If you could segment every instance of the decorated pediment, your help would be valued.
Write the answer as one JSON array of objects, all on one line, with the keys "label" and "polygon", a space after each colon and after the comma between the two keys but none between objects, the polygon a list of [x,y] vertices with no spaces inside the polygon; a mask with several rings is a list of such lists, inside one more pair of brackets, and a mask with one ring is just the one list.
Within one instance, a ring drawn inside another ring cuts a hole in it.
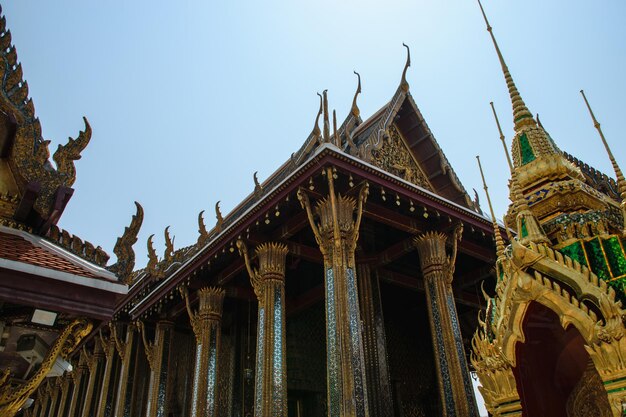
[{"label": "decorated pediment", "polygon": [[386,135],[384,135],[382,146],[378,149],[372,149],[370,163],[382,169],[407,181],[434,192],[433,188],[423,170],[416,161],[396,125],[392,124],[387,130]]}]

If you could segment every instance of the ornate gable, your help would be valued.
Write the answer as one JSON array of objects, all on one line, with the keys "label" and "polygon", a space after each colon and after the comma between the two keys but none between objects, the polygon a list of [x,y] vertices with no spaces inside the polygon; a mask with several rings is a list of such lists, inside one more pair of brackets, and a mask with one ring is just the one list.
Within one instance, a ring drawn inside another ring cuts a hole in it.
[{"label": "ornate gable", "polygon": [[370,163],[407,181],[424,188],[430,191],[434,191],[432,184],[429,181],[422,168],[419,166],[408,147],[405,140],[396,125],[392,124],[387,130],[386,134],[383,139],[383,143],[380,149],[373,149],[371,153],[371,158]]}]

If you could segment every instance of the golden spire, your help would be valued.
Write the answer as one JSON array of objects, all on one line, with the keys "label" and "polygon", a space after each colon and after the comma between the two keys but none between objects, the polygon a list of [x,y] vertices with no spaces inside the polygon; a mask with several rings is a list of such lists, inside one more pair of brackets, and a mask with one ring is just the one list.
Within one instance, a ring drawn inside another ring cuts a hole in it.
[{"label": "golden spire", "polygon": [[618,187],[622,201],[626,200],[626,180],[607,142],[603,133],[599,122],[597,121],[583,90],[580,90],[587,107],[592,118],[594,125],[598,132],[608,155],[616,175]]},{"label": "golden spire", "polygon": [[597,121],[583,90],[580,90],[581,93],[588,109],[594,124],[594,126],[597,130],[599,134],[610,160],[616,175],[618,190],[620,194],[623,219],[623,228],[622,233],[626,235],[626,180],[607,142],[603,133],[599,122]]},{"label": "golden spire", "polygon": [[529,125],[534,126],[535,124],[532,114],[528,109],[521,96],[519,93],[503,57],[496,40],[480,0],[478,0],[479,5],[490,35],[497,53],[507,85],[512,103],[515,128],[516,131],[525,125]]},{"label": "golden spire", "polygon": [[330,131],[329,114],[328,107],[327,90],[326,88],[323,92],[323,111],[324,115],[323,122],[323,138],[324,142],[328,142],[330,138]]},{"label": "golden spire", "polygon": [[404,43],[402,44],[407,50],[407,58],[404,69],[402,74],[401,83],[401,87],[406,93],[409,89],[409,85],[406,79],[406,77],[407,71],[411,64],[410,54],[410,50],[409,46]]},{"label": "golden spire", "polygon": [[358,85],[353,100],[351,112],[354,117],[359,117],[360,113],[360,109],[358,108],[357,101],[357,97],[361,92],[361,78],[359,73],[355,71],[354,70],[354,74],[357,75],[358,79]]},{"label": "golden spire", "polygon": [[505,140],[505,137],[501,128],[497,114],[492,100],[490,104],[497,126],[500,135],[500,139],[502,143],[507,160],[511,172],[512,172],[514,168],[511,160]]},{"label": "golden spire", "polygon": [[477,154],[476,159],[477,159],[485,193],[486,194],[489,208],[492,219],[493,226],[496,246],[496,253],[498,259],[504,258],[504,254],[505,248],[499,225],[498,225],[490,197],[484,175],[480,159],[480,158]]}]

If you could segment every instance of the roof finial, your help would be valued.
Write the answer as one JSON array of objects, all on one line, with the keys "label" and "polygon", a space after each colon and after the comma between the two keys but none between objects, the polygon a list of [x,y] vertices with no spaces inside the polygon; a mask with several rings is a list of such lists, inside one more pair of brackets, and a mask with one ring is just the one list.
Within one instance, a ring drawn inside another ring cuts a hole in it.
[{"label": "roof finial", "polygon": [[215,205],[215,209],[217,222],[215,227],[218,234],[222,231],[223,221],[224,221],[220,208],[219,203],[220,205],[220,201],[218,201]]},{"label": "roof finial", "polygon": [[339,136],[337,128],[337,123],[336,112],[337,111],[333,110],[333,134],[335,141],[335,145],[340,148],[341,148],[341,139]]},{"label": "roof finial", "polygon": [[501,128],[497,114],[492,100],[490,104],[497,126],[498,130],[500,134],[500,139],[502,143],[507,160],[510,170],[511,171],[513,171],[513,166],[508,150],[505,140],[505,137]]},{"label": "roof finial", "polygon": [[262,186],[261,186],[257,177],[258,170],[257,172],[256,170],[253,175],[254,185],[255,183],[254,193],[257,197],[261,195],[263,190]]},{"label": "roof finial", "polygon": [[207,230],[205,225],[203,216],[204,210],[202,210],[198,215],[198,224],[199,230],[198,228],[199,235],[197,243],[199,245],[203,245],[207,242],[209,238],[209,234]]},{"label": "roof finial", "polygon": [[319,119],[321,115],[323,110],[323,106],[322,95],[318,93],[317,94],[320,99],[320,103],[318,112],[315,121],[314,127],[311,134],[312,135],[316,137],[319,142],[319,140],[321,132],[319,126]]},{"label": "roof finial", "polygon": [[158,275],[158,270],[157,266],[158,262],[158,258],[155,250],[153,246],[153,241],[154,233],[148,237],[147,244],[147,253],[149,261],[148,262],[146,268],[151,275],[156,276]]},{"label": "roof finial", "polygon": [[498,225],[490,198],[481,163],[479,155],[476,156],[482,180],[484,189],[486,194],[489,208],[492,219],[493,226],[496,246],[496,253],[498,259],[504,258],[504,254],[505,248],[499,225]]},{"label": "roof finial", "polygon": [[594,126],[597,130],[608,155],[616,175],[618,189],[622,201],[621,203],[624,220],[623,233],[626,234],[626,180],[606,140],[601,128],[600,124],[597,120],[592,110],[583,90],[580,90],[581,93],[588,109],[594,124]]},{"label": "roof finial", "polygon": [[490,35],[497,53],[507,85],[512,103],[515,128],[517,130],[522,126],[526,124],[534,125],[535,123],[531,112],[529,111],[520,95],[509,71],[508,67],[505,62],[494,35],[480,0],[478,0],[479,5]]},{"label": "roof finial", "polygon": [[164,258],[166,262],[170,262],[173,258],[174,248],[174,244],[173,240],[170,236],[169,231],[170,226],[165,227],[164,236],[166,248],[164,254]]},{"label": "roof finial", "polygon": [[323,111],[324,115],[323,122],[323,138],[324,142],[329,142],[330,138],[330,131],[329,114],[328,107],[327,90],[326,88],[323,92]]},{"label": "roof finial", "polygon": [[410,50],[409,46],[404,43],[402,44],[407,50],[407,58],[404,69],[402,75],[401,83],[401,87],[405,92],[409,90],[409,85],[406,79],[406,75],[407,71],[411,64],[410,54]]},{"label": "roof finial", "polygon": [[358,79],[358,85],[353,100],[351,112],[354,117],[359,117],[360,113],[360,109],[358,108],[357,101],[357,97],[361,92],[361,78],[359,73],[355,71],[354,70],[354,74],[357,75]]}]

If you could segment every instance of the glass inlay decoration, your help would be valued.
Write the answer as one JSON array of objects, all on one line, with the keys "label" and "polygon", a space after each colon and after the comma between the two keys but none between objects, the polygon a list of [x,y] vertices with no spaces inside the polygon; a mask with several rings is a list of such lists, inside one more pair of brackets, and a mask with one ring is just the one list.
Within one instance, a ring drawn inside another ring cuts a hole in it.
[{"label": "glass inlay decoration", "polygon": [[274,289],[274,298],[273,313],[274,317],[273,348],[273,376],[273,386],[272,399],[274,406],[274,416],[283,416],[284,399],[283,392],[283,381],[285,377],[285,373],[283,359],[283,323],[282,290],[281,286],[276,285]]},{"label": "glass inlay decoration", "polygon": [[264,350],[265,328],[265,309],[259,305],[258,318],[257,352],[256,364],[255,387],[255,393],[254,408],[255,416],[261,416],[263,403],[263,367],[265,354]]},{"label": "glass inlay decoration", "polygon": [[448,364],[444,349],[443,350],[444,345],[442,323],[440,308],[437,300],[437,296],[435,284],[433,280],[429,280],[427,285],[429,293],[430,304],[433,320],[433,324],[437,345],[435,348],[436,353],[440,367],[441,378],[444,390],[444,405],[446,409],[446,415],[451,416],[455,416],[455,408],[453,396],[452,385],[450,377]]},{"label": "glass inlay decoration", "polygon": [[215,410],[216,398],[217,370],[217,334],[215,330],[210,333],[210,336],[208,354],[207,386],[206,399],[207,409],[210,415],[214,413]]},{"label": "glass inlay decoration", "polygon": [[536,159],[536,157],[525,133],[519,136],[519,146],[522,164],[522,166]]},{"label": "glass inlay decoration", "polygon": [[461,333],[454,301],[452,294],[448,293],[446,297],[446,300],[454,337],[454,341],[461,368],[462,376],[463,377],[464,391],[470,406],[470,416],[474,417],[478,417],[477,412],[477,408],[474,395],[473,387],[471,383],[464,349],[462,341],[462,337]]},{"label": "glass inlay decoration", "polygon": [[363,364],[360,362],[363,356],[361,342],[359,313],[358,298],[356,280],[353,268],[347,268],[347,295],[349,320],[350,338],[351,360],[354,376],[354,381],[355,399],[357,415],[365,415],[365,411],[367,407],[365,399],[365,383],[363,373]]},{"label": "glass inlay decoration", "polygon": [[168,371],[171,337],[171,329],[165,328],[163,331],[163,346],[161,358],[160,373],[158,382],[157,407],[157,417],[167,417],[165,416],[167,397],[167,385]]},{"label": "glass inlay decoration", "polygon": [[579,239],[560,249],[560,252],[583,265],[587,265],[598,277],[609,282],[609,283],[616,291],[617,296],[621,301],[626,303],[626,294],[624,291],[626,287],[626,254],[624,250],[624,241],[614,234],[608,236],[597,236],[590,239]]},{"label": "glass inlay decoration", "polygon": [[199,391],[198,393],[199,386],[199,382],[201,370],[201,361],[203,350],[203,345],[200,343],[198,343],[196,349],[196,353],[194,369],[194,374],[193,387],[192,398],[191,417],[196,417],[198,409],[198,401]]},{"label": "glass inlay decoration", "polygon": [[327,326],[327,370],[328,392],[328,412],[330,416],[338,416],[340,411],[340,393],[341,387],[340,382],[341,378],[339,364],[339,360],[337,348],[337,326],[335,306],[335,292],[334,273],[331,267],[326,270],[326,304]]}]

